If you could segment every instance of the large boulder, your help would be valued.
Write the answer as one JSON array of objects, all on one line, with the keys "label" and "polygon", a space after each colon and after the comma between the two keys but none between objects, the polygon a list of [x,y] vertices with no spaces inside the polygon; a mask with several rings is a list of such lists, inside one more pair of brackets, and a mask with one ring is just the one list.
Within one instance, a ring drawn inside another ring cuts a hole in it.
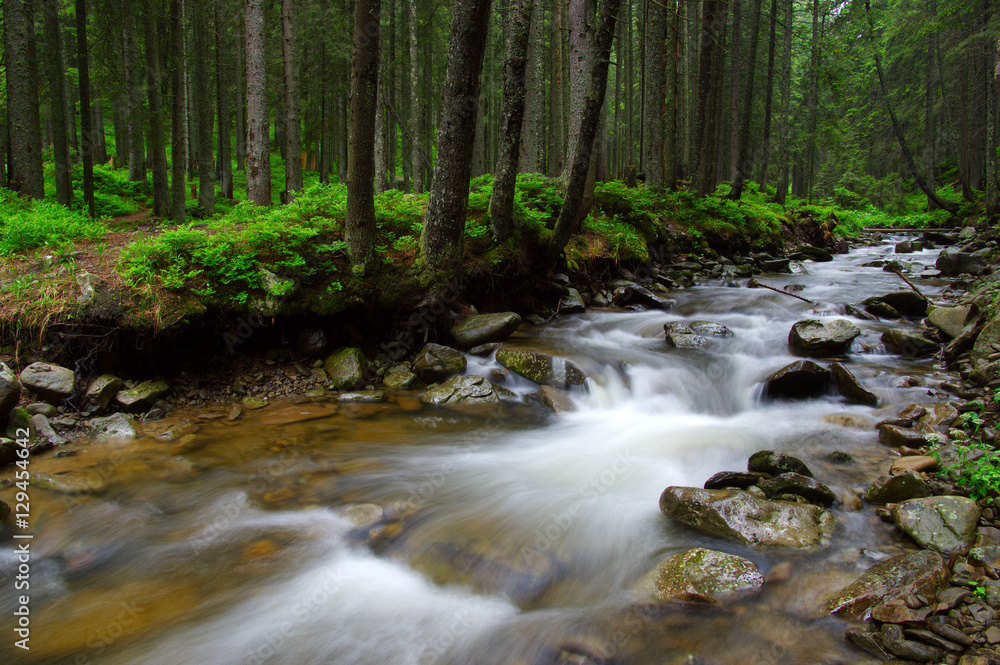
[{"label": "large boulder", "polygon": [[414,362],[414,370],[421,379],[427,383],[442,381],[452,375],[464,372],[467,366],[467,360],[464,354],[457,350],[449,347],[433,343],[428,343],[419,352]]},{"label": "large boulder", "polygon": [[696,547],[668,557],[638,583],[637,589],[641,594],[656,602],[682,601],[721,604],[742,599],[760,592],[764,584],[764,577],[754,563],[746,559],[727,553]]},{"label": "large boulder", "polygon": [[130,415],[122,413],[116,413],[107,417],[91,419],[88,424],[89,436],[94,440],[117,439],[131,439],[136,437],[135,419]]},{"label": "large boulder", "polygon": [[450,378],[440,385],[430,389],[421,397],[421,401],[427,404],[445,406],[451,406],[463,404],[492,404],[500,402],[502,398],[515,397],[514,393],[500,386],[493,384],[483,377],[476,375],[457,376],[457,375]]},{"label": "large boulder", "polygon": [[779,369],[764,380],[764,397],[771,399],[804,399],[825,394],[829,391],[832,385],[832,375],[830,370],[814,362],[806,360],[799,360]]},{"label": "large boulder", "polygon": [[886,475],[876,478],[866,490],[865,498],[869,503],[882,504],[898,503],[906,500],[930,496],[931,492],[927,482],[914,470],[896,475]]},{"label": "large boulder", "polygon": [[637,306],[646,309],[670,310],[675,302],[658,296],[648,289],[633,283],[625,283],[615,288],[612,294],[612,303],[618,307],[632,307]]},{"label": "large boulder", "polygon": [[0,362],[0,421],[6,418],[8,413],[16,406],[19,400],[21,392],[21,387],[16,375],[6,364]]},{"label": "large boulder", "polygon": [[966,320],[970,314],[971,308],[967,306],[955,306],[953,307],[936,307],[927,315],[927,322],[938,330],[949,340],[956,338],[961,334],[965,326]]},{"label": "large boulder", "polygon": [[881,340],[892,352],[906,357],[917,358],[933,354],[940,348],[938,344],[910,331],[899,329],[892,329],[882,333]]},{"label": "large boulder", "polygon": [[895,505],[890,513],[899,528],[923,548],[947,555],[966,554],[973,544],[980,515],[980,509],[976,502],[966,497],[954,496],[934,496],[930,497],[911,499]]},{"label": "large boulder", "polygon": [[570,360],[541,352],[527,349],[505,346],[501,346],[496,353],[496,360],[504,367],[521,376],[541,385],[549,385],[562,388],[572,385],[582,385],[587,377]]},{"label": "large boulder", "polygon": [[50,400],[54,403],[59,403],[72,395],[74,391],[74,374],[73,370],[50,363],[36,362],[27,366],[20,374],[20,384],[26,389],[46,400]]},{"label": "large boulder", "polygon": [[534,394],[538,402],[555,413],[571,412],[576,410],[576,406],[566,392],[552,386],[544,385]]},{"label": "large boulder", "polygon": [[957,276],[963,274],[977,274],[986,266],[983,258],[980,254],[976,253],[954,250],[945,250],[939,256],[935,264],[935,268],[941,272],[943,276]]},{"label": "large boulder", "polygon": [[672,486],[665,489],[661,495],[659,504],[662,512],[704,533],[752,545],[803,548],[828,544],[833,531],[835,519],[831,513],[815,505],[766,500],[742,490],[706,490],[698,488]]},{"label": "large boulder", "polygon": [[950,569],[941,554],[927,551],[917,551],[887,559],[872,566],[854,582],[842,589],[826,602],[823,608],[824,615],[833,613],[852,619],[858,619],[873,607],[915,595],[932,598],[945,587],[950,577]]},{"label": "large boulder", "polygon": [[884,301],[880,297],[874,296],[862,301],[863,311],[872,317],[880,319],[899,319],[902,315],[896,309]]},{"label": "large boulder", "polygon": [[879,400],[876,395],[864,387],[858,379],[841,363],[836,362],[831,364],[830,369],[837,386],[839,393],[850,403],[859,404],[874,407],[878,406]]},{"label": "large boulder", "polygon": [[771,450],[762,450],[753,454],[748,460],[748,471],[752,473],[774,475],[779,475],[785,473],[794,473],[808,477],[813,477],[813,473],[802,460],[793,456]]},{"label": "large boulder", "polygon": [[896,448],[904,446],[911,448],[918,448],[923,446],[926,442],[924,436],[924,432],[918,430],[889,423],[878,425],[879,437],[879,442],[885,445]]},{"label": "large boulder", "polygon": [[100,413],[104,411],[108,408],[118,392],[122,390],[124,383],[121,378],[108,374],[103,374],[91,381],[85,393],[84,400],[84,404],[87,409]]},{"label": "large boulder", "polygon": [[151,408],[156,401],[170,390],[169,384],[162,380],[143,381],[131,389],[119,391],[115,396],[116,403],[125,411],[129,413],[141,413]]},{"label": "large boulder", "polygon": [[689,323],[676,321],[664,324],[665,338],[669,346],[676,348],[705,348],[711,345],[709,337],[730,337],[734,334],[723,325],[707,321],[696,321]]},{"label": "large boulder", "polygon": [[929,302],[924,297],[912,290],[901,290],[881,295],[881,300],[891,306],[902,315],[907,316],[921,317],[925,315]]},{"label": "large boulder", "polygon": [[972,349],[972,359],[974,363],[985,359],[992,354],[997,352],[997,347],[1000,347],[1000,317],[994,317],[985,324],[979,334],[975,339]]},{"label": "large boulder", "polygon": [[507,338],[516,331],[521,322],[521,318],[516,312],[504,312],[500,313],[489,313],[470,316],[451,329],[450,334],[462,347],[469,348],[491,342],[497,342]]},{"label": "large boulder", "polygon": [[364,384],[366,363],[362,350],[355,347],[344,347],[335,351],[324,360],[324,369],[334,389],[354,389]]},{"label": "large boulder", "polygon": [[565,295],[559,304],[559,314],[573,314],[584,313],[586,310],[586,304],[582,296],[578,290],[570,287]]},{"label": "large boulder", "polygon": [[861,333],[860,328],[846,319],[837,319],[827,322],[815,319],[796,322],[790,331],[788,341],[793,351],[803,355],[815,357],[840,356],[846,354],[853,340]]},{"label": "large boulder", "polygon": [[896,244],[894,251],[898,254],[908,254],[923,250],[923,247],[919,241],[909,240],[905,240]]},{"label": "large boulder", "polygon": [[757,485],[770,498],[774,498],[780,495],[791,495],[804,498],[808,502],[826,507],[832,506],[837,500],[836,494],[827,486],[811,477],[791,472],[786,472],[771,478],[761,480]]},{"label": "large boulder", "polygon": [[803,245],[796,248],[788,257],[792,260],[798,261],[807,260],[812,260],[816,262],[828,262],[833,260],[832,254],[828,251],[824,249],[807,245]]}]

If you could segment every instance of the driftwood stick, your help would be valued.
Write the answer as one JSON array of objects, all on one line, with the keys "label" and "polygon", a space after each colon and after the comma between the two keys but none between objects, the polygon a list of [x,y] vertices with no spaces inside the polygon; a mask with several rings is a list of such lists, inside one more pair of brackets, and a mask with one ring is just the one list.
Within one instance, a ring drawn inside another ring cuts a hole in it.
[{"label": "driftwood stick", "polygon": [[926,296],[906,277],[898,270],[893,270],[893,272],[899,277],[918,295],[929,303],[933,304],[931,300]]},{"label": "driftwood stick", "polygon": [[810,300],[790,292],[758,282],[755,278],[751,278],[746,285],[750,288],[763,288],[788,296],[798,299],[810,304],[816,304]]}]

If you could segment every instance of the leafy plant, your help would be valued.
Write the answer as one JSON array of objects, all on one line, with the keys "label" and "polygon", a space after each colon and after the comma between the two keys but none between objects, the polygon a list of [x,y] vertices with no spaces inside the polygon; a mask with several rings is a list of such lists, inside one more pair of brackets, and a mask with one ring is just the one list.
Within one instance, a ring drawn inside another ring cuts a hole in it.
[{"label": "leafy plant", "polygon": [[1000,494],[1000,452],[982,443],[975,443],[969,446],[960,445],[956,447],[959,454],[959,461],[952,465],[944,466],[941,471],[942,475],[954,473],[957,478],[957,483],[970,489],[972,498],[977,500],[992,495]]}]

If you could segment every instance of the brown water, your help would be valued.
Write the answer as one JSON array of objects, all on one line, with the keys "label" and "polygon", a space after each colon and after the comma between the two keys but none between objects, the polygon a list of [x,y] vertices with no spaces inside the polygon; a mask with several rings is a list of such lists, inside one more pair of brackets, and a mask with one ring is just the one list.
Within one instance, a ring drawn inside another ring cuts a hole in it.
[{"label": "brown water", "polygon": [[[839,524],[831,547],[820,551],[756,550],[705,537],[670,523],[658,513],[658,495],[668,485],[700,485],[715,471],[744,469],[748,455],[768,447],[803,457],[820,479],[848,497],[891,460],[870,427],[908,402],[939,401],[933,387],[944,377],[930,360],[912,361],[886,354],[877,338],[891,323],[862,321],[850,368],[884,400],[881,409],[845,405],[836,395],[803,403],[761,404],[758,380],[790,361],[785,340],[792,322],[815,315],[839,315],[843,304],[902,287],[896,276],[859,265],[891,250],[888,246],[862,250],[827,264],[804,264],[805,273],[761,279],[770,285],[804,284],[802,295],[820,303],[815,307],[769,291],[706,286],[678,292],[672,312],[595,311],[539,328],[523,327],[516,341],[565,353],[593,377],[587,388],[574,394],[577,412],[554,416],[515,402],[473,413],[424,407],[411,395],[394,395],[384,404],[345,404],[323,399],[275,404],[230,423],[219,413],[176,413],[135,442],[71,444],[75,457],[31,459],[31,471],[87,478],[96,493],[73,497],[32,489],[31,652],[13,649],[13,633],[5,629],[0,660],[19,663],[405,664],[586,662],[643,663],[683,663],[692,651],[711,664],[852,663],[860,657],[843,642],[843,622],[811,618],[822,599],[880,558],[900,551],[890,529],[867,510],[834,509]],[[763,595],[726,610],[687,605],[652,608],[631,588],[662,556],[696,545],[729,551],[754,560],[769,579]],[[704,351],[668,350],[661,334],[665,321],[717,320],[735,333]],[[7,623],[16,607],[14,553],[0,549],[0,608]],[[345,515],[345,507],[374,502],[385,512],[379,524],[359,529]],[[834,449],[851,453],[857,463],[838,466],[825,458]],[[472,358],[469,372],[487,374],[499,366]],[[508,386],[522,394],[532,389],[529,382],[508,378]],[[931,296],[944,285],[922,279],[920,287]],[[898,388],[902,376],[915,377],[915,387]],[[175,433],[172,442],[153,438],[167,430]],[[932,264],[933,251],[911,257]],[[0,497],[13,504],[9,488]]]}]

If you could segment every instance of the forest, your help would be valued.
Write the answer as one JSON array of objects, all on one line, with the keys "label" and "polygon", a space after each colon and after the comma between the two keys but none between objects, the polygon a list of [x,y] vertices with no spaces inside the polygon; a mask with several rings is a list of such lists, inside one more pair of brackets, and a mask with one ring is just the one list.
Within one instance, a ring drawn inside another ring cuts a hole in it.
[{"label": "forest", "polygon": [[[643,195],[719,216],[697,200],[752,201],[764,212],[785,211],[788,203],[821,204],[856,213],[853,224],[903,217],[905,224],[924,225],[960,215],[993,215],[996,205],[997,31],[990,0],[850,0],[608,1],[474,0],[435,4],[427,0],[360,0],[356,2],[183,0],[164,2],[8,0],[3,3],[5,89],[1,153],[9,190],[7,218],[49,199],[91,218],[118,219],[140,216],[174,225],[230,214],[236,201],[278,207],[321,191],[338,200],[333,244],[363,275],[389,243],[432,270],[452,270],[461,262],[463,236],[505,238],[533,223],[551,258],[558,258],[589,217],[597,183],[641,191]],[[13,238],[26,234],[42,245],[52,230],[17,228],[6,222],[7,252],[25,248]],[[383,216],[409,206],[409,233],[381,233]],[[62,218],[59,233],[102,235],[82,218]],[[525,187],[549,191],[552,206],[524,205]],[[473,221],[469,209],[469,183],[489,200]],[[736,226],[748,217],[729,209]]]}]

